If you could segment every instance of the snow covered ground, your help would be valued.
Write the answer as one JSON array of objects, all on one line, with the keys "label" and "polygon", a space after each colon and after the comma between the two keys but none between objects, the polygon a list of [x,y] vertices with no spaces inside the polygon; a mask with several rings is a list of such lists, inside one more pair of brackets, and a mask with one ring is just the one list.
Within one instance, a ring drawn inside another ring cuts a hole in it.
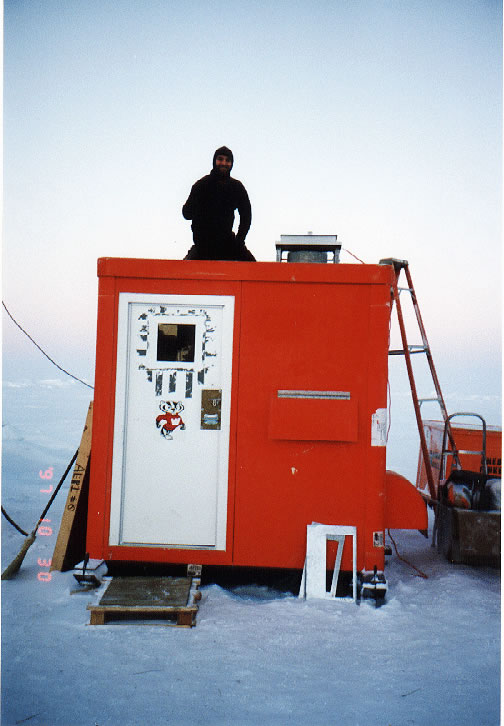
[{"label": "snow covered ground", "polygon": [[[205,586],[195,629],[185,629],[133,624],[89,626],[88,602],[97,601],[97,593],[70,594],[77,585],[71,573],[51,573],[46,565],[53,551],[67,490],[65,485],[48,514],[44,534],[39,534],[15,579],[2,583],[2,725],[44,726],[271,726],[494,726],[500,722],[500,572],[494,569],[452,565],[441,558],[418,532],[393,532],[400,554],[429,576],[425,580],[394,554],[389,557],[386,571],[389,587],[386,604],[378,609],[368,600],[355,604],[321,601],[302,601],[287,593],[252,585],[230,590],[214,585]],[[58,481],[79,442],[91,393],[81,385],[53,380],[4,384],[2,504],[9,513],[27,532],[33,527],[48,500],[48,483]],[[2,520],[2,571],[19,550],[24,538]],[[52,466],[53,479],[46,478]]]}]

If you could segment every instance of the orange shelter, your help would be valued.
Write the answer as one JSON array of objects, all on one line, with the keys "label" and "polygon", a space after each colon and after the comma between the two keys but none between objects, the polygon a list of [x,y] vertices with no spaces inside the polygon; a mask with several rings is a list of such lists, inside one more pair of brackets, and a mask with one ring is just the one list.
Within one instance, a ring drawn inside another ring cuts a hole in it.
[{"label": "orange shelter", "polygon": [[[303,569],[307,527],[312,522],[357,527],[357,569],[363,573],[384,570],[384,533],[387,528],[427,529],[426,505],[412,483],[386,469],[388,347],[393,269],[390,265],[282,263],[250,263],[103,258],[98,261],[99,289],[95,392],[87,537],[87,549],[92,557],[106,560]],[[344,548],[342,570],[352,570],[352,550]]]}]

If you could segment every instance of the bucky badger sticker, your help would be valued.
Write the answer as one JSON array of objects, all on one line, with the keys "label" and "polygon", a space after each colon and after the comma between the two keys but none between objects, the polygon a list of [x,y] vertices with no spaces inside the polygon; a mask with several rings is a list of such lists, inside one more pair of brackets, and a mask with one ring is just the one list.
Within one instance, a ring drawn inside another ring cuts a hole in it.
[{"label": "bucky badger sticker", "polygon": [[160,434],[166,439],[172,440],[173,438],[172,434],[176,429],[185,430],[185,424],[179,413],[184,410],[184,405],[179,401],[162,401],[159,406],[162,413],[156,417],[156,427],[160,429]]}]

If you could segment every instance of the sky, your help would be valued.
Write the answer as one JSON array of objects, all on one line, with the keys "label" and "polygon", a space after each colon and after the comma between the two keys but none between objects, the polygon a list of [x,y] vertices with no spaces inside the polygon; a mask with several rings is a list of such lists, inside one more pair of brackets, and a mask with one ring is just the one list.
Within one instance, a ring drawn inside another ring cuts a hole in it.
[{"label": "sky", "polygon": [[[93,381],[97,294],[96,259],[105,256],[182,259],[191,244],[190,224],[180,214],[193,182],[210,171],[213,151],[223,143],[234,151],[233,175],[244,183],[251,199],[253,219],[246,243],[259,261],[273,261],[280,234],[337,234],[343,246],[342,263],[354,263],[351,252],[368,264],[389,256],[408,260],[441,382],[456,410],[472,399],[491,424],[500,424],[501,340],[501,236],[502,12],[499,0],[356,0],[256,1],[4,0],[4,120],[3,300],[13,315],[61,365],[89,381]],[[12,379],[42,368],[47,363],[4,314],[4,376]]]}]

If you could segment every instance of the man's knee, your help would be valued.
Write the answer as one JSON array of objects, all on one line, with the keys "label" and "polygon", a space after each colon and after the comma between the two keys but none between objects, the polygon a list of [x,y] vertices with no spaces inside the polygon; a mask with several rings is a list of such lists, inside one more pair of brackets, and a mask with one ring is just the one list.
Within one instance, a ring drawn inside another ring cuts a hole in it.
[{"label": "man's knee", "polygon": [[189,250],[186,255],[183,259],[186,260],[196,260],[201,259],[201,254],[198,249],[196,245],[193,245]]},{"label": "man's knee", "polygon": [[242,261],[256,261],[256,259],[247,247],[244,246],[240,252],[240,255],[239,260]]}]

